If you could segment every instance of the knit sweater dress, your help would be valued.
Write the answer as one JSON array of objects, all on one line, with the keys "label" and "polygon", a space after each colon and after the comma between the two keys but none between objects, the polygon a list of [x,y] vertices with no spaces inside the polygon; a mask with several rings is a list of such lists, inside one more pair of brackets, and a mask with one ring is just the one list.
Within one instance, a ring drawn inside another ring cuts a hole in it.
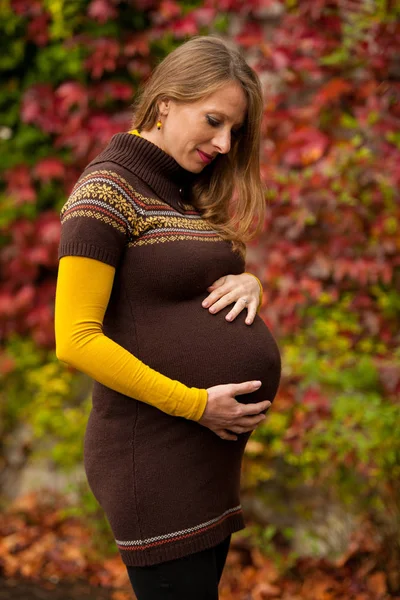
[{"label": "knit sweater dress", "polygon": [[[83,256],[107,263],[116,269],[113,287],[103,324],[105,334],[155,370],[188,386],[205,389],[220,384],[261,380],[262,386],[255,392],[237,397],[238,401],[248,403],[274,399],[279,386],[281,371],[280,353],[274,337],[258,314],[251,326],[245,324],[245,310],[232,323],[224,320],[232,305],[213,315],[201,305],[209,286],[221,276],[245,272],[244,261],[185,198],[194,175],[185,170],[169,155],[148,140],[128,133],[120,133],[113,136],[105,149],[86,167],[61,211],[61,236],[58,258],[68,255]],[[177,558],[217,545],[228,535],[245,527],[240,499],[240,475],[243,452],[250,434],[240,434],[237,441],[223,440],[210,430],[195,421],[169,415],[155,407],[123,395],[95,381],[93,386],[92,407],[84,439],[84,464],[89,486],[105,512],[122,559],[126,565],[145,566]]]}]

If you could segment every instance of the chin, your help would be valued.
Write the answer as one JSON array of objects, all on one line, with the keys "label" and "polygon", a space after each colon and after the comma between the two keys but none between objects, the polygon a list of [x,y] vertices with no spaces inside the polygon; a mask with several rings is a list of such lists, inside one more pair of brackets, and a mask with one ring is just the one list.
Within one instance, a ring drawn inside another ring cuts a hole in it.
[{"label": "chin", "polygon": [[191,171],[195,173],[199,173],[203,171],[206,165],[200,165],[193,169],[190,169]]},{"label": "chin", "polygon": [[191,164],[183,165],[181,164],[182,167],[188,171],[194,173],[199,173],[203,170],[206,165],[199,164],[195,165]]}]

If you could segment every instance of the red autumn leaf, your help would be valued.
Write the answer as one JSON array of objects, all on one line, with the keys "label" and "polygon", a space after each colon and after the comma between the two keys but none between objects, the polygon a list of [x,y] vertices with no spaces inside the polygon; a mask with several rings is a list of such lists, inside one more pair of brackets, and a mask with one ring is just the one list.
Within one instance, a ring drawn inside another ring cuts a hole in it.
[{"label": "red autumn leaf", "polygon": [[105,71],[115,71],[117,59],[120,51],[119,44],[115,39],[102,37],[98,39],[92,40],[90,44],[92,51],[91,55],[85,59],[84,64],[85,68],[89,71],[94,79],[99,79]]},{"label": "red autumn leaf", "polygon": [[0,317],[10,317],[15,314],[15,308],[14,299],[11,294],[3,291],[0,295]]},{"label": "red autumn leaf", "polygon": [[115,82],[108,82],[108,89],[110,94],[113,99],[120,100],[128,100],[132,97],[134,92],[133,87],[129,84],[121,82],[113,81]]},{"label": "red autumn leaf", "polygon": [[26,313],[26,325],[30,328],[41,326],[45,328],[52,319],[52,315],[51,310],[49,306],[42,305],[40,306],[36,306]]},{"label": "red autumn leaf", "polygon": [[66,147],[70,148],[72,154],[76,161],[83,157],[87,157],[92,144],[92,140],[89,131],[86,129],[71,131],[65,129],[58,137],[55,143],[55,147],[58,148]]},{"label": "red autumn leaf", "polygon": [[175,21],[169,26],[173,34],[177,38],[183,38],[187,36],[193,36],[199,33],[197,24],[192,14],[188,14],[188,15],[182,18]]},{"label": "red autumn leaf", "polygon": [[45,183],[53,179],[63,179],[65,172],[65,166],[63,162],[57,158],[49,157],[39,161],[34,167],[33,172],[37,179],[38,179]]},{"label": "red autumn leaf", "polygon": [[[293,70],[307,73],[309,79],[311,74],[314,80],[322,76],[323,71],[319,66],[318,62],[315,58],[308,56],[301,56],[299,57],[293,57],[290,62],[290,66]],[[298,109],[301,107],[297,107]]]},{"label": "red autumn leaf", "polygon": [[319,160],[325,152],[329,144],[329,140],[327,136],[317,129],[311,126],[309,127],[302,127],[289,134],[288,138],[282,145],[282,159],[287,166],[298,167],[311,164]]},{"label": "red autumn leaf", "polygon": [[40,0],[11,0],[11,9],[17,14],[22,16],[26,16],[35,15],[41,12],[42,8]]},{"label": "red autumn leaf", "polygon": [[280,3],[273,0],[251,0],[249,4],[251,8],[251,16],[256,18],[260,20],[275,18],[276,19],[283,15],[285,9]]},{"label": "red autumn leaf", "polygon": [[45,12],[43,12],[36,16],[29,21],[27,31],[27,39],[33,42],[38,46],[45,46],[49,41],[49,35],[48,26],[51,18],[49,14]]},{"label": "red autumn leaf", "polygon": [[22,100],[21,117],[24,122],[34,124],[39,127],[44,131],[48,133],[56,133],[62,130],[66,126],[58,112],[57,99],[50,85],[46,84],[36,84],[27,89],[23,95]]},{"label": "red autumn leaf", "polygon": [[47,248],[44,246],[37,246],[30,248],[26,249],[24,255],[25,260],[33,264],[40,265],[45,265],[48,261],[49,257]]},{"label": "red autumn leaf", "polygon": [[[243,0],[221,0],[218,4],[218,8],[220,12],[226,12],[231,10],[235,10],[238,12],[243,4]],[[207,8],[215,8],[216,4],[215,0],[204,0],[203,6]]]},{"label": "red autumn leaf", "polygon": [[279,72],[280,71],[289,68],[291,64],[291,58],[290,54],[288,50],[284,48],[276,48],[272,50],[270,55],[271,59],[271,64],[274,70]]},{"label": "red autumn leaf", "polygon": [[122,51],[124,55],[129,57],[137,55],[144,57],[148,56],[150,52],[149,41],[147,32],[137,32],[133,35],[131,35],[123,40]]},{"label": "red autumn leaf", "polygon": [[344,95],[350,92],[353,88],[351,84],[347,81],[342,78],[333,78],[320,88],[317,94],[315,95],[313,103],[319,106],[323,106],[328,103],[333,102],[338,100]]},{"label": "red autumn leaf", "polygon": [[3,269],[4,275],[12,281],[14,286],[25,283],[36,278],[38,273],[38,268],[37,264],[31,263],[25,260],[24,254],[11,259],[8,263],[4,265]]},{"label": "red autumn leaf", "polygon": [[35,230],[35,226],[34,223],[26,219],[20,219],[14,223],[11,231],[13,243],[18,246],[24,246],[28,241],[33,239]]},{"label": "red autumn leaf", "polygon": [[316,386],[310,387],[304,392],[302,399],[302,405],[309,408],[317,411],[321,414],[329,414],[330,410],[330,403],[328,398],[324,395],[321,392]]},{"label": "red autumn leaf", "polygon": [[118,14],[117,8],[113,5],[116,3],[109,0],[92,0],[89,5],[87,12],[88,16],[93,19],[101,23],[105,23],[109,20],[117,18]]},{"label": "red autumn leaf", "polygon": [[37,238],[40,242],[40,243],[53,246],[58,244],[60,235],[61,227],[59,216],[56,212],[51,211],[47,211],[42,213],[36,223],[36,230]]},{"label": "red autumn leaf", "polygon": [[263,41],[264,37],[264,33],[262,28],[260,24],[256,22],[245,22],[240,32],[234,38],[236,42],[245,48],[249,48],[259,44]]},{"label": "red autumn leaf", "polygon": [[149,76],[151,72],[151,68],[147,61],[141,58],[137,58],[130,60],[127,64],[128,73],[136,77],[145,78],[145,79]]},{"label": "red autumn leaf", "polygon": [[98,141],[102,146],[106,144],[113,135],[120,132],[124,124],[117,121],[105,113],[100,113],[98,114],[94,114],[88,119],[87,126],[87,130],[89,138],[92,142]]},{"label": "red autumn leaf", "polygon": [[191,14],[196,21],[198,27],[209,26],[213,21],[217,15],[217,11],[215,7],[206,7],[202,6],[194,10],[193,10]]},{"label": "red autumn leaf", "polygon": [[55,96],[60,100],[59,107],[59,112],[64,115],[69,115],[71,107],[77,107],[80,112],[86,113],[88,106],[89,96],[87,88],[78,82],[69,81],[61,84],[55,92]]},{"label": "red autumn leaf", "polygon": [[36,192],[33,186],[31,176],[28,167],[22,164],[9,169],[5,174],[5,179],[7,183],[6,193],[10,195],[15,201],[16,205],[20,205],[26,203],[34,203],[36,199]]},{"label": "red autumn leaf", "polygon": [[153,22],[156,24],[159,24],[167,22],[177,17],[182,14],[182,7],[173,0],[162,0],[158,6],[156,11],[154,11],[151,17]]},{"label": "red autumn leaf", "polygon": [[91,98],[95,101],[98,106],[100,106],[114,100],[121,100],[126,101],[133,98],[134,91],[132,86],[126,83],[114,81],[107,81],[103,82],[100,82],[93,86],[91,92]]},{"label": "red autumn leaf", "polygon": [[16,293],[14,298],[16,310],[19,311],[26,308],[31,305],[34,299],[35,293],[34,287],[31,285],[25,285]]}]

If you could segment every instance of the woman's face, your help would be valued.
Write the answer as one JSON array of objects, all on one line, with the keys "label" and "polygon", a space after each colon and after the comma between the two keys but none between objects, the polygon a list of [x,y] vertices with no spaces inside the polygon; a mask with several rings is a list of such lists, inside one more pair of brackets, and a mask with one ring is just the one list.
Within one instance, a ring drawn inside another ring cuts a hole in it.
[{"label": "woman's face", "polygon": [[168,99],[159,103],[160,118],[162,125],[160,131],[156,128],[148,132],[142,132],[142,135],[158,145],[178,162],[183,168],[194,173],[200,173],[219,154],[225,154],[229,152],[234,137],[244,122],[247,111],[247,101],[246,96],[240,84],[236,82],[229,82],[223,88],[203,99],[194,103],[179,103]]}]

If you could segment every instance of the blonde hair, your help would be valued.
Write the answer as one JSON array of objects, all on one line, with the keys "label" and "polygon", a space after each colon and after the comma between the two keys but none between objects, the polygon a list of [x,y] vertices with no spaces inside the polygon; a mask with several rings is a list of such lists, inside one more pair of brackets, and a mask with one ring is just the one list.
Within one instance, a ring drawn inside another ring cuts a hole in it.
[{"label": "blonde hair", "polygon": [[190,201],[224,238],[233,242],[233,247],[241,253],[245,253],[245,243],[261,232],[265,216],[265,196],[260,176],[260,132],[263,109],[262,89],[258,76],[247,63],[239,50],[232,42],[214,35],[193,37],[166,56],[156,67],[140,91],[132,106],[135,114],[130,128],[150,130],[158,119],[158,102],[166,96],[177,102],[189,103],[198,101],[215,92],[228,83],[234,81],[240,84],[247,98],[247,113],[245,122],[237,137],[232,139],[231,149],[226,155],[219,154],[211,164],[198,175],[192,187]]}]

